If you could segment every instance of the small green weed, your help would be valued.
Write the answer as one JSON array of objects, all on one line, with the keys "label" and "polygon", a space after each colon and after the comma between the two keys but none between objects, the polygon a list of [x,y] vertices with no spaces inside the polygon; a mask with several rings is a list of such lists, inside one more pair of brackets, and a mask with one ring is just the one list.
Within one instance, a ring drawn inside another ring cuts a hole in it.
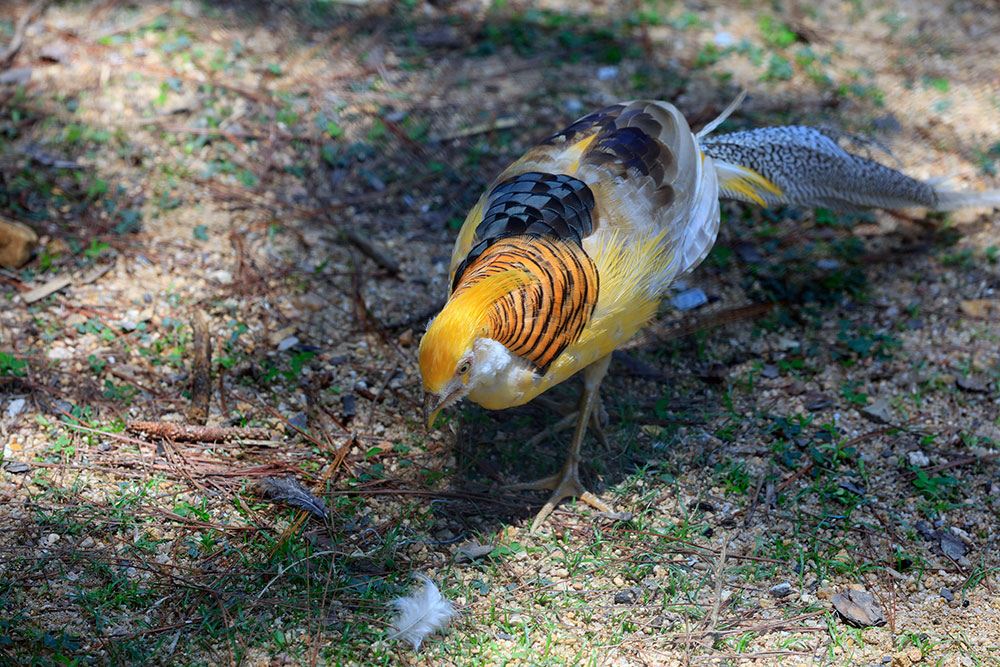
[{"label": "small green weed", "polygon": [[22,377],[26,375],[29,362],[25,359],[20,359],[9,353],[0,351],[0,376],[9,376]]}]

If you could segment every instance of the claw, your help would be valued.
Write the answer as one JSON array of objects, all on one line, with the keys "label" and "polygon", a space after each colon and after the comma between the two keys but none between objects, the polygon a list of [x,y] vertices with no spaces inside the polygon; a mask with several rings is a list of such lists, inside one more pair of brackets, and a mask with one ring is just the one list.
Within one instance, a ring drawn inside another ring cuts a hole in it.
[{"label": "claw", "polygon": [[528,482],[521,484],[511,484],[503,488],[513,490],[539,490],[546,489],[552,491],[552,494],[535,516],[535,520],[531,522],[531,532],[535,533],[556,507],[563,498],[578,498],[600,512],[612,513],[611,506],[586,489],[580,479],[580,472],[575,461],[571,466],[568,461],[560,473],[534,482]]},{"label": "claw", "polygon": [[575,497],[603,513],[612,513],[612,508],[597,496],[585,488],[579,477],[578,461],[568,460],[560,473],[532,482],[514,484],[503,486],[507,490],[549,490],[553,491],[549,499],[536,515],[531,527],[531,532],[536,532],[542,523],[551,513],[560,501],[569,497]]}]

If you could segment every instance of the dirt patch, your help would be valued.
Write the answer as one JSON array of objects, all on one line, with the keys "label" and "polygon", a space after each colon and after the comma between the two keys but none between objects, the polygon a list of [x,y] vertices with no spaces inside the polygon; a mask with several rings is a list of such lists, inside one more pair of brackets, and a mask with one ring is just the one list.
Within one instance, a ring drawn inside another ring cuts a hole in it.
[{"label": "dirt patch", "polygon": [[[27,25],[0,87],[0,216],[32,226],[40,243],[27,265],[0,272],[0,658],[16,663],[289,664],[522,664],[665,665],[712,661],[796,664],[990,664],[1000,655],[997,545],[1000,221],[995,212],[963,211],[947,218],[883,212],[849,217],[822,211],[764,211],[728,204],[717,248],[677,290],[700,288],[708,303],[684,312],[670,307],[615,360],[604,388],[612,449],[588,442],[587,482],[632,521],[616,522],[569,503],[558,507],[540,536],[525,532],[542,497],[502,492],[499,485],[549,474],[559,466],[568,434],[527,452],[523,443],[555,418],[537,404],[494,414],[467,404],[448,412],[440,429],[424,431],[415,350],[424,326],[443,301],[453,236],[486,182],[533,143],[600,104],[643,96],[670,100],[699,128],[745,87],[749,100],[723,130],[790,122],[832,126],[876,138],[916,177],[948,176],[962,189],[1000,188],[999,14],[974,3],[815,4],[784,13],[663,3],[302,2],[294,3],[54,3]],[[433,635],[417,653],[389,640],[389,600],[411,589],[415,570],[429,575],[461,612],[448,635]],[[260,478],[295,476],[330,514],[271,504],[259,490]],[[830,599],[852,586],[871,594],[886,624],[854,628],[838,616]],[[214,435],[130,428],[137,421],[190,425],[203,413]],[[5,3],[0,11],[0,43],[13,40],[27,3]],[[199,365],[194,324],[203,317],[211,356]],[[580,384],[573,380],[550,393],[573,401]],[[47,286],[52,292],[28,303],[24,295]]]}]

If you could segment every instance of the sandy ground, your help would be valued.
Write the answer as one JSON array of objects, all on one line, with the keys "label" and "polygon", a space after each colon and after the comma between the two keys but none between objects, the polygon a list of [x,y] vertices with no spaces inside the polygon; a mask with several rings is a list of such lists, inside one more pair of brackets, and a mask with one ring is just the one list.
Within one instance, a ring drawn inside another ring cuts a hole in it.
[{"label": "sandy ground", "polygon": [[[422,328],[444,299],[450,248],[458,225],[491,177],[539,139],[593,107],[639,96],[671,100],[699,127],[745,87],[751,95],[727,127],[809,122],[874,137],[915,177],[947,176],[958,189],[1000,188],[1000,10],[995,3],[802,3],[773,14],[743,4],[569,3],[302,3],[281,11],[253,3],[55,3],[31,24],[11,68],[30,68],[30,79],[0,87],[0,215],[32,225],[42,240],[28,265],[0,272],[0,526],[0,660],[46,664],[67,656],[115,664],[692,664],[996,664],[1000,657],[998,407],[1000,372],[1000,216],[979,209],[928,219],[920,212],[841,217],[807,211],[764,212],[727,204],[717,252],[680,287],[702,289],[709,303],[682,313],[668,305],[614,364],[604,391],[613,447],[588,444],[588,482],[633,521],[620,523],[564,503],[537,537],[526,532],[541,497],[498,491],[498,483],[547,474],[557,466],[568,435],[526,452],[522,444],[554,417],[539,405],[494,414],[469,405],[451,411],[442,429],[424,432],[415,352]],[[387,600],[406,590],[412,570],[431,574],[462,612],[453,629],[415,653],[386,639]],[[206,396],[209,425],[267,428],[267,435],[241,443],[184,442],[126,428],[137,420],[190,424],[198,396]],[[332,519],[325,525],[262,502],[253,482],[267,475],[295,475],[328,504]],[[882,627],[853,629],[835,614],[829,598],[851,586],[874,594],[887,621]],[[199,370],[192,323],[203,317],[212,361]],[[6,41],[28,5],[4,2],[0,15]],[[29,305],[25,293],[66,275],[72,283]],[[462,558],[470,543],[495,547],[485,559]],[[580,383],[572,380],[552,394],[573,401]],[[191,383],[209,371],[207,390]]]}]

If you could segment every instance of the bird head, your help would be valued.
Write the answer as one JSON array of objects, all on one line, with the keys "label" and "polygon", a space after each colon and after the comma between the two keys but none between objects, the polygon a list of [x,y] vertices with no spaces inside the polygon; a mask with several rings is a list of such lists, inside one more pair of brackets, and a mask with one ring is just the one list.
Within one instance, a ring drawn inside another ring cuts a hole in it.
[{"label": "bird head", "polygon": [[431,323],[421,341],[419,351],[419,363],[425,394],[424,408],[430,428],[440,410],[451,405],[467,395],[488,372],[482,358],[477,358],[475,341],[482,338],[490,338],[494,322],[492,316],[500,299],[513,290],[531,281],[530,275],[520,270],[508,270],[464,282],[455,290],[443,309]]}]

